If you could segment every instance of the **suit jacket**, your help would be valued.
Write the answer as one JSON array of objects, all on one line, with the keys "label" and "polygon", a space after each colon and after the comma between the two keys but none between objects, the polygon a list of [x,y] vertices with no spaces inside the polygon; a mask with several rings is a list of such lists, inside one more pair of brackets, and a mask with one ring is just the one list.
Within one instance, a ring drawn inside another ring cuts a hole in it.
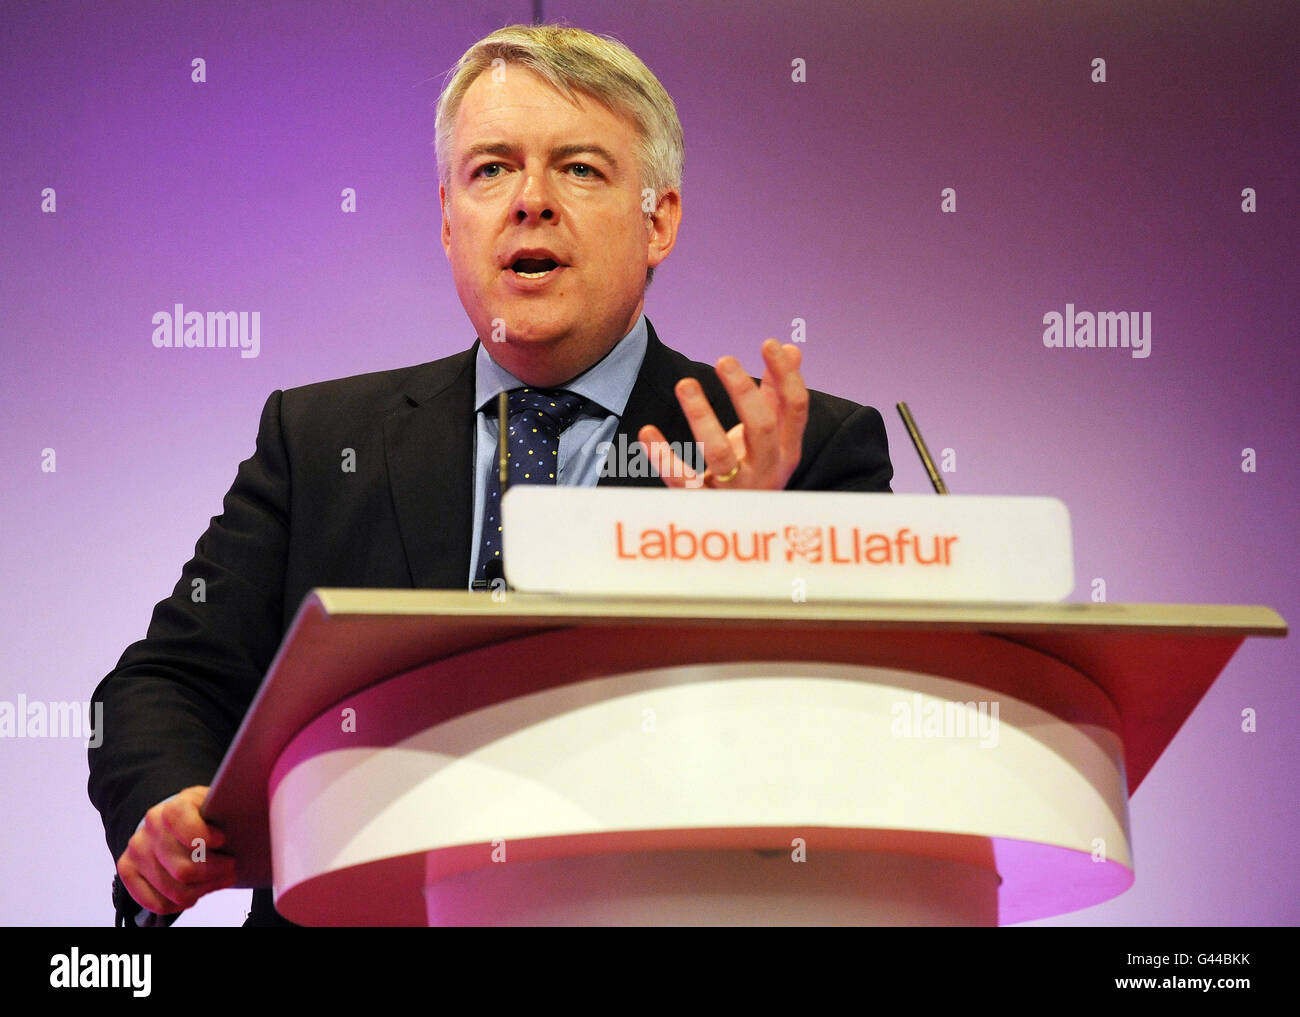
[{"label": "suit jacket", "polygon": [[[423,365],[335,380],[272,393],[263,408],[254,455],[240,464],[236,478],[170,597],[156,605],[146,638],[131,645],[93,695],[104,704],[103,745],[89,751],[89,794],[102,817],[112,858],[119,858],[147,809],[187,786],[210,784],[303,596],[315,587],[466,589],[471,557],[476,343],[470,350]],[[877,410],[813,391],[801,457],[788,489],[888,491],[892,473],[883,421]],[[656,424],[670,442],[694,440],[672,388],[684,376],[697,377],[725,429],[738,419],[714,370],[665,347],[649,325],[647,351],[618,428],[632,448],[642,425]],[[255,891],[250,924],[281,922],[267,890]],[[119,922],[131,925],[139,907],[115,878],[114,900]],[[601,485],[663,485],[656,477],[601,477]],[[343,456],[351,448],[356,471],[343,472]]]}]

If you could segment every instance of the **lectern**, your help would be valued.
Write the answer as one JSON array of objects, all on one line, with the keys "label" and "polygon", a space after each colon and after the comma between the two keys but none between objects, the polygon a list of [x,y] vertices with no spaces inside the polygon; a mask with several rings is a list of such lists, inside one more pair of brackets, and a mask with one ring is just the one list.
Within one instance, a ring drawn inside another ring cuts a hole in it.
[{"label": "lectern", "polygon": [[280,913],[300,924],[1008,924],[1091,906],[1123,892],[1134,879],[1127,800],[1246,636],[1285,636],[1284,620],[1266,607],[1096,604],[1006,605],[831,604],[574,598],[536,594],[320,589],[306,599],[211,788],[204,815],[226,831],[244,886],[273,886]]}]

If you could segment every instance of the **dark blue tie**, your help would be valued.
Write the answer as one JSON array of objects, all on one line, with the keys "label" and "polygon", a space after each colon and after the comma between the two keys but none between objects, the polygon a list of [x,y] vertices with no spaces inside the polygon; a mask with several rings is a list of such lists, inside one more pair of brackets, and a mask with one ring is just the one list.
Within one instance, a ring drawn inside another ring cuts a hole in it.
[{"label": "dark blue tie", "polygon": [[[507,484],[557,484],[560,434],[574,421],[588,401],[581,396],[562,390],[523,388],[508,392]],[[498,466],[494,457],[487,487],[476,579],[487,582],[490,562],[500,562],[502,549],[501,490]],[[496,576],[502,575],[498,564],[492,568]]]}]

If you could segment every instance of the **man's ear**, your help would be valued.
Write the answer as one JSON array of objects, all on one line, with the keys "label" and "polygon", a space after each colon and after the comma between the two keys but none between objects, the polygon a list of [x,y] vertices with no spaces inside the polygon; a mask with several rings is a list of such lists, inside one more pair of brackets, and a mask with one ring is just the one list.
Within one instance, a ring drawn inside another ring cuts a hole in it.
[{"label": "man's ear", "polygon": [[439,196],[442,220],[441,231],[441,238],[445,253],[450,259],[450,249],[451,237],[449,217],[447,207],[445,186],[440,184],[439,189]]},{"label": "man's ear", "polygon": [[663,262],[674,247],[682,214],[681,196],[678,191],[669,189],[660,197],[654,211],[648,214],[648,264],[652,269]]}]

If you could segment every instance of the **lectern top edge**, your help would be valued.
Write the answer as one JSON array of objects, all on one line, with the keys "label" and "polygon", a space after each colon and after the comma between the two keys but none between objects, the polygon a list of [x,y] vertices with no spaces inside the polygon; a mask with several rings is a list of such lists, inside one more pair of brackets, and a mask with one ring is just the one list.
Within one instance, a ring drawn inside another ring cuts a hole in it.
[{"label": "lectern top edge", "polygon": [[326,617],[439,614],[467,622],[479,620],[489,624],[500,621],[641,624],[718,620],[771,624],[846,623],[981,629],[991,627],[1005,630],[1018,627],[1124,631],[1283,637],[1289,633],[1287,623],[1273,608],[1256,605],[1121,604],[1117,603],[1000,604],[863,602],[859,603],[788,603],[742,600],[659,598],[595,598],[564,595],[513,592],[496,601],[490,594],[463,591],[318,588],[310,595]]}]

